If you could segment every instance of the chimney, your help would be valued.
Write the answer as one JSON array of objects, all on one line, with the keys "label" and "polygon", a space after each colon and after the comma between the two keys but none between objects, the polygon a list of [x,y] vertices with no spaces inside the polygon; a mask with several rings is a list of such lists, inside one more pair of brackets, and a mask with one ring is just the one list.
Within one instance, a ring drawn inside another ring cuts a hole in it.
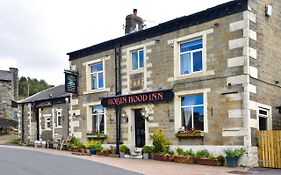
[{"label": "chimney", "polygon": [[18,95],[19,91],[18,73],[18,69],[16,68],[12,68],[10,67],[9,69],[12,74],[13,78],[12,79],[13,95],[13,100],[17,100]]},{"label": "chimney", "polygon": [[133,9],[133,14],[128,15],[126,18],[125,34],[132,33],[132,32],[136,32],[143,29],[143,19],[137,16],[137,9]]}]

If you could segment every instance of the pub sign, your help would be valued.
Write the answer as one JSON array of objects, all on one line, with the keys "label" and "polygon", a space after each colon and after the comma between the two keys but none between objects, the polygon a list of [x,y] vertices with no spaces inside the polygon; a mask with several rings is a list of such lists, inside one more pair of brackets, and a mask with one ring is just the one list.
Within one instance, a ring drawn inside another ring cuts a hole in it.
[{"label": "pub sign", "polygon": [[115,107],[129,105],[147,103],[157,103],[161,102],[170,101],[173,99],[174,95],[173,91],[171,90],[163,90],[161,91],[156,91],[143,93],[126,95],[102,98],[101,103],[103,107]]},{"label": "pub sign", "polygon": [[67,70],[64,71],[65,75],[65,92],[67,92],[77,94],[78,92],[78,72],[71,71]]}]

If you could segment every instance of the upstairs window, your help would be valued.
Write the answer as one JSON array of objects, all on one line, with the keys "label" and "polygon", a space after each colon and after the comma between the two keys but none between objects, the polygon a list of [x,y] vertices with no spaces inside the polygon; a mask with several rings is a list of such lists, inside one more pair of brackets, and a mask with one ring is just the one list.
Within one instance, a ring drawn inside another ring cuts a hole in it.
[{"label": "upstairs window", "polygon": [[50,129],[51,127],[51,117],[47,116],[49,117],[46,117],[46,121],[45,126],[46,129]]},{"label": "upstairs window", "polygon": [[99,105],[100,106],[93,106],[92,109],[92,132],[104,132],[104,109],[103,107]]},{"label": "upstairs window", "polygon": [[203,45],[202,38],[201,38],[190,41],[184,42],[180,44],[180,75],[186,75],[202,71],[203,63]]},{"label": "upstairs window", "polygon": [[92,64],[91,67],[91,89],[94,90],[99,89],[103,89],[104,87],[104,76],[103,63],[95,63],[97,64]]},{"label": "upstairs window", "polygon": [[132,69],[135,70],[139,69],[144,67],[144,53],[143,49],[141,49],[139,50],[133,51],[132,54]]},{"label": "upstairs window", "polygon": [[190,95],[181,97],[181,122],[182,126],[189,130],[199,130],[204,131],[204,103],[203,94],[199,94],[195,95]]}]

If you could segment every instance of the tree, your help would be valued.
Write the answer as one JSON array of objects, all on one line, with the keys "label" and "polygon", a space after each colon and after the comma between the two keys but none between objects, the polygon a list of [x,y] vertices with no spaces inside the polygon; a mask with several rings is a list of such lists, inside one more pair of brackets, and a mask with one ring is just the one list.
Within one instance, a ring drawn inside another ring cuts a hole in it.
[{"label": "tree", "polygon": [[39,82],[36,78],[32,79],[30,77],[26,77],[28,78],[22,76],[19,81],[19,99],[23,99],[28,97],[29,96],[34,95],[36,93],[49,88],[52,87],[53,87],[53,85],[49,85],[45,80],[39,80]]}]

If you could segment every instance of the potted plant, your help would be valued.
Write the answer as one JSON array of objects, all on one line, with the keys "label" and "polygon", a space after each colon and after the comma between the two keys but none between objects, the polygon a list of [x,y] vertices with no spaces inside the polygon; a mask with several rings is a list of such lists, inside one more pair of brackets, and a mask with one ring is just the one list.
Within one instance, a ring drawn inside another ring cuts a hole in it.
[{"label": "potted plant", "polygon": [[128,147],[124,144],[122,144],[122,146],[121,144],[119,148],[120,154],[120,158],[125,158],[125,153],[129,152],[128,151]]},{"label": "potted plant", "polygon": [[244,148],[240,148],[234,149],[235,150],[229,148],[229,149],[224,150],[224,152],[226,155],[226,162],[228,167],[237,167],[238,165],[238,161],[240,157],[244,154],[245,154],[246,150]]},{"label": "potted plant", "polygon": [[173,158],[171,155],[173,154],[169,153],[169,146],[166,141],[165,136],[161,129],[157,129],[159,130],[154,131],[153,135],[151,137],[153,141],[154,151],[153,158],[154,160],[167,161],[172,161],[173,159]]},{"label": "potted plant", "polygon": [[217,157],[213,156],[213,154],[209,153],[208,150],[200,150],[202,151],[197,151],[195,154],[195,163],[202,165],[220,166],[223,165],[222,162],[222,158],[221,156]]},{"label": "potted plant", "polygon": [[145,145],[142,150],[143,154],[143,159],[148,160],[150,158],[151,154],[152,152],[153,154],[153,147],[146,145]]},{"label": "potted plant", "polygon": [[101,155],[103,148],[101,144],[99,144],[95,146],[96,152],[97,155]]},{"label": "potted plant", "polygon": [[176,151],[174,157],[174,162],[183,163],[192,164],[194,161],[194,155],[192,151],[193,150],[189,150],[185,151],[181,148],[176,148]]},{"label": "potted plant", "polygon": [[96,147],[102,144],[98,141],[93,140],[88,142],[85,144],[85,146],[88,150],[89,149],[91,154],[96,154]]}]

